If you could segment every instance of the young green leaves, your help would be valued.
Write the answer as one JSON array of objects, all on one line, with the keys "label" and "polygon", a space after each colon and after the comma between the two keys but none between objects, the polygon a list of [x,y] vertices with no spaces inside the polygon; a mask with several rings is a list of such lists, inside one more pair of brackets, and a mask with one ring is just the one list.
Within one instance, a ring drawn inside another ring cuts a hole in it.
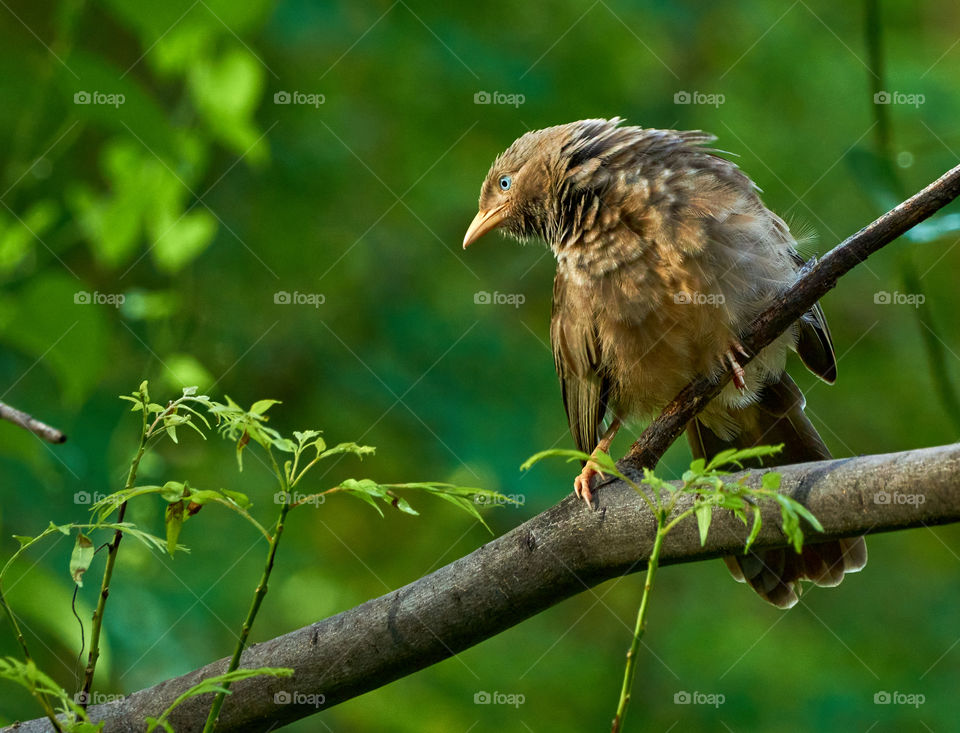
[{"label": "young green leaves", "polygon": [[801,552],[804,539],[802,519],[817,531],[823,532],[821,524],[804,506],[789,496],[779,493],[781,475],[770,470],[762,474],[760,488],[748,487],[745,476],[734,482],[724,480],[733,473],[722,468],[726,466],[742,468],[747,461],[769,457],[782,450],[783,445],[724,450],[708,462],[703,459],[694,459],[681,478],[680,486],[660,478],[648,469],[644,469],[644,476],[638,484],[620,471],[608,453],[599,453],[592,456],[577,450],[558,449],[539,452],[523,463],[520,470],[526,470],[546,457],[561,457],[569,461],[593,461],[603,474],[619,478],[636,491],[655,515],[663,513],[665,519],[671,515],[680,494],[692,494],[695,498],[693,507],[671,519],[663,528],[667,531],[692,513],[697,521],[701,545],[706,543],[714,509],[728,509],[750,529],[745,542],[744,552],[748,552],[759,535],[762,524],[761,503],[775,502],[780,510],[782,531],[797,552]]}]

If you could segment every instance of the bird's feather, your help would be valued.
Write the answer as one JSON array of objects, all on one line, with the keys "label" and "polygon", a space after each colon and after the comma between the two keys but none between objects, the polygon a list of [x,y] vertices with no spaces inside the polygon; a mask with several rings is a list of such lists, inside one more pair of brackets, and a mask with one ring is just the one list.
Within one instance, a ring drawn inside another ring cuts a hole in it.
[{"label": "bird's feather", "polygon": [[578,449],[589,454],[595,447],[599,437],[599,429],[606,410],[610,384],[609,379],[602,373],[600,346],[594,322],[589,312],[572,304],[569,284],[563,274],[557,273],[554,285],[553,309],[550,332],[555,364],[561,387],[563,402],[572,436]]},{"label": "bird's feather", "polygon": [[[784,443],[784,450],[775,457],[779,465],[829,459],[831,455],[814,427],[804,413],[804,397],[796,385],[785,372],[779,380],[764,387],[758,402],[732,413],[741,430],[733,440],[722,439],[696,418],[688,425],[687,436],[694,456],[708,460],[723,450]],[[822,586],[836,586],[847,572],[856,572],[866,565],[866,546],[862,537],[816,543],[816,536],[808,536],[801,555],[790,548],[756,551],[724,558],[735,579],[747,583],[764,599],[781,608],[790,608],[798,602],[802,578]],[[759,467],[759,461],[753,461],[753,467]]]}]

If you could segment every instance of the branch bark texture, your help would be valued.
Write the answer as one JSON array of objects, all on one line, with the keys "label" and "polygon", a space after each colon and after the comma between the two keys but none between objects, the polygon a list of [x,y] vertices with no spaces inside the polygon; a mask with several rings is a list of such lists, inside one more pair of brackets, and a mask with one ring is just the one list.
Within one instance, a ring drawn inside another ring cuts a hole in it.
[{"label": "branch bark texture", "polygon": [[[596,512],[571,495],[552,508],[462,558],[402,588],[317,623],[250,647],[242,656],[242,667],[285,666],[296,669],[290,679],[260,678],[235,684],[221,712],[221,731],[263,731],[318,712],[442,660],[503,631],[565,599],[610,578],[644,569],[652,544],[656,522],[632,489],[616,480],[598,488]],[[960,521],[960,444],[932,448],[779,467],[784,491],[805,504],[823,524],[825,532],[808,539],[828,539]],[[158,715],[173,699],[201,679],[225,671],[227,658],[114,702],[89,708],[93,720],[104,720],[107,732],[142,730],[146,715]],[[695,520],[678,525],[665,539],[660,562],[664,565],[698,561],[736,553],[743,546],[747,529],[728,512],[717,512],[705,545],[701,546]],[[179,706],[171,721],[178,733],[201,731],[211,700],[208,694]],[[756,550],[784,545],[776,507],[767,507]],[[49,721],[35,720],[10,730],[49,731]],[[294,703],[308,695],[324,695],[323,706]],[[749,484],[758,484],[763,471],[747,472]],[[690,506],[681,502],[678,512]]]},{"label": "branch bark texture", "polygon": [[36,419],[30,415],[3,402],[0,402],[0,419],[8,421],[35,434],[39,437],[51,443],[58,444],[66,441],[66,436],[60,431]]}]

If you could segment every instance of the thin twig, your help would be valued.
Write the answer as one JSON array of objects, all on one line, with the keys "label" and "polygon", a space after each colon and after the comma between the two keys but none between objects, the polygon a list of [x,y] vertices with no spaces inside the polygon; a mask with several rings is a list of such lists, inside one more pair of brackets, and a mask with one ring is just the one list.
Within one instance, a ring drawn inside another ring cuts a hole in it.
[{"label": "thin twig", "polygon": [[[90,649],[84,675],[84,681],[81,693],[81,706],[86,708],[89,703],[97,663],[99,656],[99,645],[104,613],[109,593],[110,585],[123,533],[118,529],[108,547],[108,552],[97,605],[93,615],[91,629]],[[141,435],[136,455],[130,465],[124,491],[129,491],[134,487],[139,466],[145,452],[150,434],[146,425],[146,400],[144,400],[142,411],[142,420]],[[124,520],[127,503],[125,500],[118,509],[117,524],[121,524]]]},{"label": "thin twig", "polygon": [[[273,469],[280,481],[280,488],[286,500],[282,502],[275,530],[269,540],[269,546],[263,570],[245,619],[232,656],[225,672],[229,673],[238,669],[243,652],[246,647],[250,632],[269,587],[269,581],[274,565],[278,546],[282,536],[287,515],[291,508],[291,498],[290,491],[293,485],[289,485],[285,472],[281,470],[271,450],[267,448]],[[202,733],[212,733],[216,728],[219,721],[220,712],[231,684],[230,682],[224,682],[221,690],[216,695],[207,716]]]},{"label": "thin twig", "polygon": [[59,444],[66,441],[66,435],[60,431],[34,418],[30,415],[3,402],[0,402],[0,418],[17,425],[31,432],[50,443]]},{"label": "thin twig", "polygon": [[632,693],[633,684],[636,672],[636,665],[640,644],[646,629],[648,604],[659,563],[660,554],[665,533],[663,525],[666,518],[662,512],[657,516],[658,526],[653,547],[650,554],[645,574],[644,585],[641,602],[638,611],[631,645],[627,653],[627,658],[619,701],[611,729],[612,733],[619,733],[623,724]]}]

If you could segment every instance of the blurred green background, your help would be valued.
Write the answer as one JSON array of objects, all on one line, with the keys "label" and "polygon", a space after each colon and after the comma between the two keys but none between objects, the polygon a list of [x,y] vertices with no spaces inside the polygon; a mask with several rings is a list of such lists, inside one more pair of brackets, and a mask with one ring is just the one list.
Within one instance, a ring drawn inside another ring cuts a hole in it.
[{"label": "blurred green background", "polygon": [[[464,253],[459,246],[492,158],[526,130],[587,117],[625,116],[632,125],[709,129],[763,189],[765,202],[809,238],[806,254],[822,252],[958,162],[960,7],[948,0],[881,3],[875,23],[862,3],[748,1],[443,5],[415,0],[328,3],[207,0],[10,2],[0,12],[0,398],[67,431],[69,443],[51,447],[7,423],[0,424],[0,543],[4,556],[16,549],[12,534],[36,534],[50,521],[84,520],[84,495],[119,490],[140,426],[116,397],[150,378],[154,396],[167,398],[187,384],[245,403],[277,397],[271,423],[284,431],[319,426],[330,441],[357,440],[379,447],[376,457],[338,461],[314,486],[367,475],[386,481],[446,480],[523,495],[524,506],[487,511],[494,532],[502,533],[558,501],[570,490],[571,467],[551,462],[520,476],[518,464],[540,448],[571,447],[547,341],[553,262],[546,250],[491,237]],[[951,526],[872,537],[870,566],[835,590],[810,590],[796,610],[780,614],[734,583],[719,562],[668,568],[658,578],[631,714],[630,730],[956,730],[960,530]],[[790,369],[807,392],[810,415],[838,457],[929,446],[958,440],[957,217],[893,244],[848,276],[824,301],[841,362],[837,386],[818,384],[794,362]],[[604,584],[446,662],[289,727],[301,731],[605,730],[615,705],[641,580],[634,576]],[[108,607],[99,692],[130,692],[229,653],[261,566],[264,547],[250,527],[211,507],[186,524],[181,539],[193,553],[158,559],[131,542],[123,544]],[[292,514],[276,577],[252,637],[266,639],[376,597],[472,550],[490,538],[481,526],[439,501],[420,498],[421,517],[376,514],[346,498]],[[70,613],[69,540],[61,538],[17,565],[7,586],[40,663],[72,690],[80,635]],[[145,461],[141,483],[187,478],[195,486],[247,490],[264,522],[275,515],[269,474],[254,460],[241,475],[226,442],[186,436]],[[0,692],[2,723],[39,714],[28,696],[6,683]],[[135,503],[129,518],[161,532],[160,500]],[[78,601],[87,623],[104,561],[99,555]],[[921,707],[873,704],[878,691],[922,693]],[[473,704],[478,690],[524,695],[519,707]],[[724,695],[722,706],[674,704],[682,691]],[[690,461],[686,445],[677,445],[661,467],[673,477]],[[522,294],[520,306],[477,304],[479,292]],[[883,302],[879,292],[923,295],[920,306]],[[0,654],[18,653],[4,621]],[[613,453],[630,445],[625,431]]]}]

